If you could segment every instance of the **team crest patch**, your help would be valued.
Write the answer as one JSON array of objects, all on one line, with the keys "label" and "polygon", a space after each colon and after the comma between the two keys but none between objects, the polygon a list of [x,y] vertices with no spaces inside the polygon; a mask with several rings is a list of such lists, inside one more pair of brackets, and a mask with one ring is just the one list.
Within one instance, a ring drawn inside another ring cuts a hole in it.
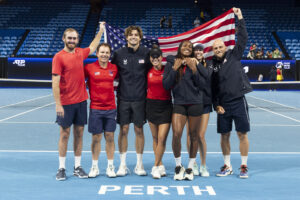
[{"label": "team crest patch", "polygon": [[145,63],[144,59],[139,59],[139,64],[144,64]]},{"label": "team crest patch", "polygon": [[109,71],[109,75],[112,76],[113,76],[113,73],[110,69]]},{"label": "team crest patch", "polygon": [[94,74],[97,76],[98,75],[100,75],[100,72],[95,72]]},{"label": "team crest patch", "polygon": [[149,76],[150,79],[152,77],[152,73],[150,73]]},{"label": "team crest patch", "polygon": [[127,59],[124,59],[123,62],[124,65],[127,65],[128,63]]}]

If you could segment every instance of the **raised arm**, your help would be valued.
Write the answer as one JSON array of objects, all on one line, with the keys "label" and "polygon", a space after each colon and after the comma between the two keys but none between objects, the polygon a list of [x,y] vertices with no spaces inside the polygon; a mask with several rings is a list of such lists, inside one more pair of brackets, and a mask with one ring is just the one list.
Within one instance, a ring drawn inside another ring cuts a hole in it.
[{"label": "raised arm", "polygon": [[244,19],[240,8],[233,8],[234,13],[237,17],[238,19],[237,28],[237,42],[233,50],[234,55],[240,60],[242,58],[244,51],[245,50],[248,38],[248,34],[246,28],[245,21]]},{"label": "raised arm", "polygon": [[92,42],[91,42],[89,46],[90,50],[89,55],[93,54],[95,51],[100,42],[102,35],[105,29],[105,22],[100,22],[99,26],[99,30]]}]

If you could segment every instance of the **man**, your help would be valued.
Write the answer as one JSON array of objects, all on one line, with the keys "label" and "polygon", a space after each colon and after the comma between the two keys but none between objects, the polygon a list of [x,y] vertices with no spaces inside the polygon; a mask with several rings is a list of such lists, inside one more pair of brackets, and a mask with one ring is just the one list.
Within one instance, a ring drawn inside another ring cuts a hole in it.
[{"label": "man", "polygon": [[54,56],[52,66],[52,84],[53,94],[56,104],[56,109],[57,117],[56,121],[60,127],[60,136],[58,145],[59,155],[59,168],[56,176],[56,180],[66,180],[65,164],[68,140],[70,135],[70,128],[73,123],[75,165],[73,174],[81,178],[88,178],[88,176],[82,168],[81,165],[81,161],[82,141],[84,126],[87,122],[87,101],[88,95],[86,89],[84,74],[83,61],[96,50],[97,46],[99,43],[104,30],[104,23],[100,23],[100,29],[96,36],[88,48],[76,48],[79,41],[79,34],[75,29],[71,28],[66,29],[63,35],[64,49],[59,52]]},{"label": "man", "polygon": [[146,175],[142,162],[142,157],[144,146],[144,140],[143,125],[145,122],[145,109],[146,87],[146,75],[148,70],[151,67],[149,59],[149,51],[147,48],[140,45],[143,34],[141,28],[137,26],[130,26],[125,29],[125,35],[127,42],[127,46],[119,49],[115,52],[112,59],[112,63],[117,65],[119,73],[119,84],[117,92],[118,101],[117,112],[117,119],[120,126],[120,131],[118,141],[120,156],[120,166],[117,172],[117,176],[125,176],[128,172],[126,165],[126,154],[128,146],[128,138],[129,124],[134,122],[134,130],[136,135],[135,146],[136,144],[137,162],[134,172],[139,175]]},{"label": "man", "polygon": [[252,90],[248,78],[244,72],[240,61],[246,46],[247,38],[248,37],[244,20],[240,8],[233,8],[234,13],[238,19],[238,23],[237,27],[238,31],[237,36],[237,42],[235,46],[232,50],[227,50],[224,42],[220,39],[214,40],[213,47],[214,56],[212,62],[208,66],[212,65],[214,70],[212,77],[213,100],[214,108],[218,114],[217,119],[217,127],[218,131],[221,135],[221,147],[224,158],[224,165],[219,173],[215,174],[218,176],[226,176],[233,173],[232,167],[230,161],[230,133],[232,129],[232,121],[234,121],[236,129],[240,142],[240,150],[242,162],[240,170],[240,178],[248,178],[248,172],[247,164],[249,145],[247,133],[250,129],[250,125],[248,111],[248,106],[244,95]]},{"label": "man", "polygon": [[111,46],[106,43],[102,43],[98,45],[96,53],[98,60],[93,63],[88,64],[84,67],[85,75],[87,82],[91,101],[90,106],[88,130],[92,135],[92,142],[91,146],[92,154],[92,165],[91,169],[89,173],[89,177],[95,177],[99,175],[100,171],[98,167],[98,159],[100,154],[101,148],[101,142],[103,133],[106,141],[105,147],[107,156],[107,164],[106,175],[109,177],[116,177],[115,168],[113,164],[114,158],[115,145],[114,140],[114,134],[116,127],[116,107],[114,89],[114,81],[118,73],[116,65],[110,63],[109,60],[111,53]]}]

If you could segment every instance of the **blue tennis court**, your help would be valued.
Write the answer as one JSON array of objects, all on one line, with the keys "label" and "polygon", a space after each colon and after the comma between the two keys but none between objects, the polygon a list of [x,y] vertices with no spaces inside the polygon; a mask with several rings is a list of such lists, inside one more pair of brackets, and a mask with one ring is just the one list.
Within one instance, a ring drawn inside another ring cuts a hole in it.
[{"label": "blue tennis court", "polygon": [[[250,108],[251,132],[249,133],[250,149],[248,163],[250,179],[242,179],[238,178],[240,162],[238,139],[234,131],[231,136],[232,162],[234,171],[233,175],[221,178],[214,175],[223,164],[223,159],[220,146],[220,137],[216,132],[216,114],[212,112],[206,136],[208,150],[207,163],[211,176],[207,178],[196,176],[193,181],[173,181],[175,163],[171,147],[172,132],[168,136],[166,152],[163,158],[163,162],[167,170],[167,176],[155,181],[150,174],[154,161],[154,156],[152,150],[152,137],[148,125],[144,125],[145,139],[145,152],[143,158],[144,166],[149,175],[141,178],[133,173],[136,160],[133,128],[131,127],[129,135],[129,152],[127,158],[127,164],[132,173],[125,177],[109,178],[105,177],[106,161],[105,151],[101,153],[99,160],[100,176],[92,179],[79,179],[72,175],[74,162],[72,136],[69,141],[68,152],[66,164],[67,172],[67,180],[62,182],[56,181],[55,176],[58,165],[58,157],[57,146],[59,134],[59,129],[55,122],[55,106],[51,89],[11,89],[1,88],[0,117],[1,130],[0,151],[0,199],[6,200],[25,199],[90,199],[172,199],[299,199],[300,193],[299,189],[300,177],[300,152],[299,148],[300,134],[300,91],[256,91],[249,94],[247,98]],[[83,168],[88,172],[91,165],[91,155],[90,151],[91,137],[86,128],[84,135],[84,142],[82,158]],[[185,133],[182,139],[183,155],[182,153],[183,163],[186,167],[188,160],[188,155],[186,151],[186,140]],[[117,168],[119,164],[119,155],[116,150],[114,164]],[[119,131],[118,127],[115,135],[116,149],[117,150],[117,136]],[[104,150],[104,138],[101,145]],[[197,159],[199,165],[199,155]]]}]

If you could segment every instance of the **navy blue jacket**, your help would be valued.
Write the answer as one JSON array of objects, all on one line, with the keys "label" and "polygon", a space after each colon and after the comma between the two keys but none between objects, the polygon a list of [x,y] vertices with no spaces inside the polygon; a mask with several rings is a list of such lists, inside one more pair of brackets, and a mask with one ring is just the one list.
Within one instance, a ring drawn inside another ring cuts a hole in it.
[{"label": "navy blue jacket", "polygon": [[211,105],[212,103],[212,96],[211,79],[213,71],[213,69],[212,65],[208,66],[207,64],[206,67],[204,69],[206,72],[206,74],[202,74],[202,72],[199,73],[203,76],[200,77],[203,79],[204,84],[202,88],[203,96],[203,104],[206,105]]},{"label": "navy blue jacket", "polygon": [[204,83],[200,80],[202,80],[200,76],[201,76],[199,72],[199,71],[203,70],[199,67],[205,68],[200,64],[197,66],[198,72],[199,73],[193,74],[191,69],[187,66],[184,74],[183,72],[183,75],[180,80],[177,81],[178,72],[173,70],[173,66],[175,61],[175,57],[173,56],[168,56],[167,59],[167,64],[166,64],[163,76],[163,86],[166,90],[170,90],[171,89],[173,97],[174,103],[175,104],[183,105],[188,104],[202,104],[203,102],[203,95],[201,90]]},{"label": "navy blue jacket", "polygon": [[146,96],[147,82],[146,76],[148,71],[151,67],[149,53],[149,49],[145,47],[140,45],[138,49],[135,52],[132,48],[126,47],[121,48],[115,51],[112,58],[112,63],[117,65],[119,74],[119,83],[117,91],[117,95],[118,99],[125,101],[140,101],[145,100]]},{"label": "navy blue jacket", "polygon": [[214,108],[219,105],[226,103],[243,96],[252,90],[249,80],[243,69],[242,65],[240,61],[242,57],[243,53],[245,49],[248,37],[244,19],[238,21],[237,30],[237,42],[235,46],[232,50],[227,50],[223,59],[221,61],[214,56],[211,62],[208,63],[208,67],[213,67],[212,81],[213,99]]}]

